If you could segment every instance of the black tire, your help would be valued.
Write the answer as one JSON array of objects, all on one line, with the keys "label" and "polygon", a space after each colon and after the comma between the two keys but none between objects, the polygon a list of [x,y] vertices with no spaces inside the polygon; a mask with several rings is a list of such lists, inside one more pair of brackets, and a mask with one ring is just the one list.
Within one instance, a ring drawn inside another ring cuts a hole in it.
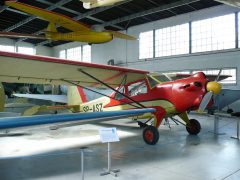
[{"label": "black tire", "polygon": [[194,119],[190,119],[189,122],[190,123],[186,125],[186,129],[188,133],[192,135],[196,135],[200,132],[201,128],[201,127],[200,123],[196,120]]},{"label": "black tire", "polygon": [[147,126],[143,131],[143,138],[146,143],[150,145],[154,145],[158,142],[159,138],[159,134],[158,129],[153,126]]}]

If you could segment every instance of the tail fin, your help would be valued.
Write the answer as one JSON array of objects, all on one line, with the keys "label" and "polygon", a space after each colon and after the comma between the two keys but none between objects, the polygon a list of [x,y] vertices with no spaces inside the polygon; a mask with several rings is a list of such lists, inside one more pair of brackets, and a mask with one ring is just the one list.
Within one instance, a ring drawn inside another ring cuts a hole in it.
[{"label": "tail fin", "polygon": [[83,103],[87,102],[86,96],[83,90],[83,88],[75,86],[68,86],[67,96],[68,98],[68,105],[79,105]]},{"label": "tail fin", "polygon": [[45,37],[49,39],[53,39],[54,41],[55,36],[58,31],[57,31],[55,23],[51,23],[51,21],[48,25],[48,26],[45,33]]},{"label": "tail fin", "polygon": [[5,95],[4,88],[1,82],[0,85],[0,112],[4,111],[5,99],[6,98]]}]

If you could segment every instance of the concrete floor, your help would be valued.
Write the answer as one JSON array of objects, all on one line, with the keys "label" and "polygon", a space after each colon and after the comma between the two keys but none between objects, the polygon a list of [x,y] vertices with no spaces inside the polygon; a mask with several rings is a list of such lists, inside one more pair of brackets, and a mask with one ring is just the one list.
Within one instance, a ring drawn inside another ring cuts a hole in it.
[{"label": "concrete floor", "polygon": [[[85,154],[85,180],[106,180],[110,179],[129,180],[135,179],[140,180],[184,180],[188,179],[195,180],[240,180],[240,141],[229,138],[236,135],[236,120],[225,118],[221,118],[219,126],[219,131],[225,134],[216,136],[211,132],[213,129],[213,118],[204,116],[190,115],[194,118],[200,120],[202,127],[202,132],[197,136],[189,136],[182,125],[176,125],[172,122],[172,126],[171,130],[166,126],[162,125],[159,130],[160,134],[159,142],[154,146],[146,145],[141,136],[142,130],[138,128],[135,123],[129,123],[129,120],[122,120],[109,122],[106,124],[84,125],[59,129],[60,130],[52,131],[45,127],[38,127],[33,129],[23,130],[14,130],[15,136],[0,138],[0,180],[24,180],[28,179],[47,180],[73,180],[81,179],[81,159],[79,147],[84,146],[90,147]],[[112,143],[112,167],[121,170],[117,178],[111,175],[103,176],[99,175],[107,165],[107,144],[101,144],[98,134],[99,127],[117,127],[118,133],[121,141],[117,143]]]}]

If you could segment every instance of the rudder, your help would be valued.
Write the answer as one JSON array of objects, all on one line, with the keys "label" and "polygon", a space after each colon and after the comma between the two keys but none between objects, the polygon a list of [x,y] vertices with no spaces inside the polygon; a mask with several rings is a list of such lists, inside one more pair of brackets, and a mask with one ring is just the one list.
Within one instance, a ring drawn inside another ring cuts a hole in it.
[{"label": "rudder", "polygon": [[83,88],[75,86],[68,86],[67,96],[68,98],[68,105],[79,105],[83,103],[87,102],[86,96],[83,90]]}]

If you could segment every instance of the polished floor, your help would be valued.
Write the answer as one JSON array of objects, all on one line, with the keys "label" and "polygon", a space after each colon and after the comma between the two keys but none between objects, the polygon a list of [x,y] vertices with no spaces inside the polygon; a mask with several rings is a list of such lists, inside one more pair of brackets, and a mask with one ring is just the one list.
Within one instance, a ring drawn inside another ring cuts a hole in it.
[{"label": "polished floor", "polygon": [[[212,117],[190,115],[194,118],[199,120],[202,126],[202,130],[198,136],[189,136],[182,125],[177,125],[171,122],[171,130],[167,125],[162,125],[159,130],[160,134],[159,142],[154,146],[146,145],[143,141],[141,136],[142,130],[128,120],[122,120],[99,124],[68,127],[56,130],[50,130],[46,127],[36,127],[33,129],[22,129],[9,132],[13,136],[6,137],[2,135],[0,139],[0,180],[29,180],[33,179],[42,180],[77,180],[82,178],[81,169],[81,158],[80,147],[87,146],[88,148],[85,153],[85,171],[84,175],[86,180],[109,180],[113,179],[126,180],[187,180],[240,180],[240,141],[229,137],[236,136],[236,120],[229,118],[220,118],[219,131],[220,135],[216,135],[212,132],[214,122]],[[112,167],[121,170],[117,178],[111,175],[99,176],[107,166],[107,144],[101,144],[98,133],[98,129],[102,127],[116,127],[120,138],[120,142],[112,143]]]}]

